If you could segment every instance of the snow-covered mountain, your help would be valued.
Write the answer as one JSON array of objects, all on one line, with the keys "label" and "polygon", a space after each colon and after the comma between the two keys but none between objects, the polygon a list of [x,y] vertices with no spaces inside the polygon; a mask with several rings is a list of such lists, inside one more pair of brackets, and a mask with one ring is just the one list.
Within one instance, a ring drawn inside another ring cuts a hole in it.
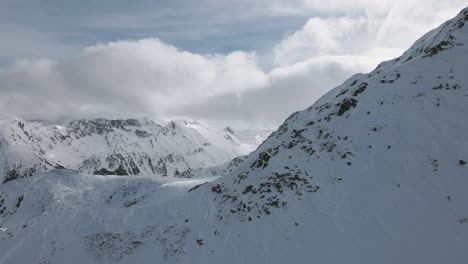
[{"label": "snow-covered mountain", "polygon": [[[63,168],[74,169],[86,174],[112,175],[150,175],[165,176],[170,175],[190,177],[192,170],[206,167],[217,166],[239,156],[247,154],[255,149],[261,142],[255,143],[256,136],[266,138],[266,131],[238,131],[217,129],[203,122],[187,121],[172,121],[163,126],[159,125],[147,118],[140,119],[114,120],[103,119],[78,120],[62,126],[32,123],[17,119],[8,120],[0,123],[0,174],[5,181],[26,177],[55,168]],[[239,133],[241,139],[236,138]]]},{"label": "snow-covered mountain", "polygon": [[57,170],[34,177],[7,182],[0,186],[0,263],[345,263],[468,263],[468,257],[468,122],[465,117],[468,110],[468,7],[453,19],[425,35],[400,57],[381,64],[372,73],[356,75],[328,93],[307,109],[293,114],[260,147],[225,176],[188,179],[168,177],[125,177],[85,175],[66,170]]}]

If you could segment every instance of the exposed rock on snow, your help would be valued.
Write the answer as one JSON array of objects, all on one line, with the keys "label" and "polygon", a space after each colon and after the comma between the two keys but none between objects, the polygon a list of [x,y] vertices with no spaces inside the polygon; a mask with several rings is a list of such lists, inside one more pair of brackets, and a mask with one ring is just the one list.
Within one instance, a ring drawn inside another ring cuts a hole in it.
[{"label": "exposed rock on snow", "polygon": [[[216,129],[203,122],[185,121],[172,121],[164,126],[159,125],[147,118],[140,119],[112,120],[105,119],[78,120],[64,126],[49,126],[36,123],[31,123],[16,119],[0,122],[0,175],[4,182],[20,178],[29,177],[36,173],[40,173],[56,168],[63,168],[74,169],[83,173],[101,175],[144,175],[167,176],[173,175],[187,177],[193,176],[193,170],[197,171],[208,167],[217,166],[216,172],[224,172],[220,166],[236,157],[247,154],[255,149],[261,142],[256,142],[256,136],[265,139],[269,131],[241,131],[234,135],[230,132]],[[237,134],[242,138],[237,138]]]}]

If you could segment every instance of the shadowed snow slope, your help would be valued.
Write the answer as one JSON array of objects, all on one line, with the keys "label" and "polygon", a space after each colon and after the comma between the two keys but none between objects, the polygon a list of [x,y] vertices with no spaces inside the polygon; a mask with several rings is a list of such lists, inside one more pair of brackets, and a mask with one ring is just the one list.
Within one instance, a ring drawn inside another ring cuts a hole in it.
[{"label": "shadowed snow slope", "polygon": [[381,64],[370,74],[357,74],[324,96],[308,109],[294,114],[255,151],[224,177],[188,179],[140,177],[88,176],[65,170],[58,170],[34,177],[7,182],[0,186],[0,263],[358,263],[468,263],[468,139],[466,115],[468,111],[468,8],[452,19],[423,37],[401,57]]}]

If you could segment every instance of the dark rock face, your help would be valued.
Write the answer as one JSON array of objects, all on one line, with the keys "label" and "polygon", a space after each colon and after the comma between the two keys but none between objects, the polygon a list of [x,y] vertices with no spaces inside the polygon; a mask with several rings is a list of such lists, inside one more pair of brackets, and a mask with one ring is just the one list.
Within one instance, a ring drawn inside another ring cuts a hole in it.
[{"label": "dark rock face", "polygon": [[27,178],[32,176],[37,170],[37,166],[36,166],[29,168],[22,168],[22,166],[21,164],[17,166],[14,166],[14,168],[8,171],[7,172],[5,177],[4,178],[3,183],[23,178]]},{"label": "dark rock face", "polygon": [[232,134],[234,133],[234,130],[230,127],[228,126],[224,128],[224,131],[228,132]]},{"label": "dark rock face", "polygon": [[129,174],[124,168],[121,164],[118,168],[112,171],[108,170],[109,169],[102,168],[94,172],[95,175],[129,175]]},{"label": "dark rock face", "polygon": [[93,134],[97,134],[102,135],[112,132],[117,129],[128,131],[128,127],[142,127],[141,123],[136,119],[128,119],[124,120],[120,119],[111,120],[105,119],[92,119],[90,120],[86,119],[82,119],[70,123],[70,127],[72,128],[72,132],[81,137]]},{"label": "dark rock face", "polygon": [[146,138],[151,136],[152,134],[146,131],[136,129],[135,132],[136,135],[141,138]]}]

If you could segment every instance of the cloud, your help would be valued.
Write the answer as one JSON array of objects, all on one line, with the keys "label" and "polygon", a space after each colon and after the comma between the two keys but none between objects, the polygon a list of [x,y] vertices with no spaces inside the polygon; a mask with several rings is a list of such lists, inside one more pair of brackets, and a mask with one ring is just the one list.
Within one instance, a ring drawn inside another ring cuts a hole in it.
[{"label": "cloud", "polygon": [[378,62],[371,57],[364,57],[345,55],[323,55],[286,66],[276,67],[268,72],[259,68],[255,54],[237,51],[226,55],[214,54],[196,54],[179,50],[156,39],[145,39],[137,41],[122,41],[88,47],[75,56],[59,63],[50,59],[19,60],[10,68],[0,73],[0,119],[18,116],[27,119],[44,119],[61,122],[76,118],[108,117],[119,118],[124,117],[147,116],[159,119],[173,119],[178,118],[201,119],[228,125],[233,123],[243,126],[273,127],[277,125],[292,112],[308,106],[321,95],[344,80],[356,71],[364,70]]},{"label": "cloud", "polygon": [[[116,118],[146,116],[159,119],[173,119],[178,118],[203,119],[222,124],[234,124],[251,127],[276,127],[292,112],[306,108],[322,95],[355,73],[371,71],[380,61],[398,56],[422,34],[458,13],[465,3],[459,0],[443,1],[427,0],[384,1],[354,0],[343,1],[333,0],[325,2],[316,0],[258,1],[248,10],[246,0],[234,1],[230,10],[228,4],[217,1],[205,0],[203,7],[190,6],[179,9],[168,5],[156,12],[168,21],[165,25],[140,7],[137,12],[142,19],[129,15],[117,26],[138,31],[142,25],[159,25],[169,31],[175,28],[174,21],[183,29],[177,38],[187,35],[191,38],[198,38],[210,47],[227,45],[226,39],[237,44],[223,52],[196,52],[178,48],[159,39],[144,38],[137,40],[105,41],[101,44],[90,46],[73,55],[63,56],[65,59],[36,58],[50,46],[33,53],[36,59],[17,59],[11,66],[0,70],[0,119],[17,116],[27,119],[45,119],[60,122],[78,118],[105,117]],[[280,35],[275,43],[265,41],[267,35],[274,31],[279,22],[292,20],[307,17],[302,24],[287,34]],[[123,14],[119,12],[88,20],[88,24],[81,21],[81,25],[108,30]],[[258,52],[243,50],[237,51],[236,47],[244,45],[252,47],[251,41],[264,50]],[[229,18],[230,11],[242,15],[235,23],[242,26],[242,31],[230,24],[235,20]],[[181,19],[192,11],[196,15],[192,21]],[[218,34],[220,43],[207,37]],[[14,52],[19,53],[28,45],[24,44]],[[15,42],[25,43],[15,33]],[[183,7],[178,1],[175,7]],[[46,37],[49,42],[54,37]]]},{"label": "cloud", "polygon": [[77,117],[149,115],[154,116],[166,116],[169,108],[195,103],[208,97],[226,94],[236,95],[250,89],[259,89],[266,85],[266,75],[257,68],[255,53],[233,52],[227,55],[211,54],[201,55],[179,50],[156,39],[145,39],[137,41],[120,41],[86,48],[79,55],[61,62],[55,62],[47,59],[33,60],[20,60],[7,70],[3,71],[0,76],[0,111],[1,119],[16,115],[29,119],[60,119],[68,116]]},{"label": "cloud", "polygon": [[[272,59],[274,67],[268,74],[269,85],[263,89],[243,93],[237,97],[226,95],[209,98],[200,104],[174,109],[175,113],[198,118],[222,120],[223,117],[229,120],[239,120],[252,124],[263,126],[274,126],[281,123],[292,112],[306,108],[322,95],[348,78],[354,73],[371,71],[379,62],[391,59],[401,54],[421,35],[458,13],[459,9],[447,4],[429,3],[425,4],[420,1],[409,0],[396,2],[392,1],[350,1],[343,5],[337,5],[343,1],[331,1],[324,5],[316,5],[318,1],[296,1],[302,9],[318,7],[327,12],[338,12],[339,16],[312,17],[299,29],[287,35],[273,48]],[[418,9],[418,5],[423,5],[422,14],[410,16],[411,10]],[[288,14],[295,13],[294,7],[290,6],[279,6]],[[364,13],[348,11],[347,7],[366,8]],[[457,11],[447,12],[449,8]],[[433,18],[427,14],[434,14]],[[462,6],[459,0],[460,10]],[[382,12],[382,8],[388,12]]]},{"label": "cloud", "polygon": [[175,107],[171,112],[180,116],[208,120],[226,125],[234,123],[238,126],[261,127],[271,128],[277,126],[292,113],[308,106],[333,87],[339,84],[356,72],[368,68],[368,61],[351,56],[330,56],[310,60],[283,67],[277,67],[268,74],[268,85],[262,89],[248,90],[237,96],[230,94],[219,95],[209,98],[199,103],[182,107]]},{"label": "cloud", "polygon": [[388,59],[404,51],[422,35],[456,14],[466,5],[466,1],[460,0],[442,1],[428,0],[424,1],[418,0],[376,1],[364,0],[352,0],[348,1],[332,0],[325,3],[317,0],[291,1],[287,10],[295,8],[304,12],[325,12],[325,15],[310,18],[302,28],[284,37],[282,41],[274,47],[274,64],[282,66],[325,55],[350,54],[368,56],[372,54],[376,55],[381,51],[386,52],[379,59]]},{"label": "cloud", "polygon": [[425,1],[415,0],[400,0],[395,2],[390,10],[385,14],[384,18],[380,23],[377,29],[375,39],[379,46],[392,47],[407,48],[422,35],[432,29],[435,28],[445,21],[455,16],[462,9],[467,5],[466,0],[453,0],[445,1],[429,0]]},{"label": "cloud", "polygon": [[312,58],[325,55],[344,54],[351,54],[365,51],[372,46],[372,40],[367,33],[367,19],[362,17],[355,18],[343,17],[335,17],[324,19],[316,17],[308,20],[304,27],[285,38],[274,48],[274,64],[280,66],[294,64],[308,58]]}]

